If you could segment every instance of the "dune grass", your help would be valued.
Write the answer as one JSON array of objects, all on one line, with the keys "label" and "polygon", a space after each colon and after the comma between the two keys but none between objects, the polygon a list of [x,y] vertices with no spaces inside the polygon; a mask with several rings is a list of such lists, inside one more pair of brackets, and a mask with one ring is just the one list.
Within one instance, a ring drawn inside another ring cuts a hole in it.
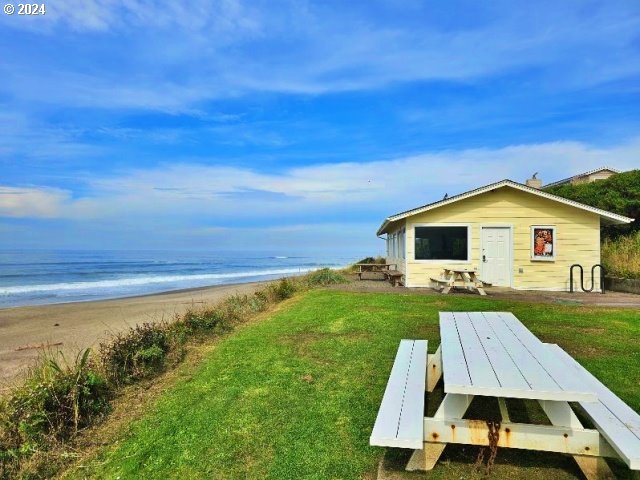
[{"label": "dune grass", "polygon": [[[541,340],[558,343],[634,408],[640,410],[638,383],[640,376],[640,311],[557,305],[536,305],[470,296],[426,296],[317,290],[300,295],[275,314],[226,338],[191,372],[156,400],[143,417],[123,431],[118,442],[75,465],[66,475],[71,478],[90,478],[339,479],[375,478],[375,469],[385,450],[368,446],[368,440],[400,338],[427,338],[431,352],[439,345],[438,311],[508,310],[514,312]],[[497,458],[492,478],[562,479],[581,478],[571,458],[557,454],[542,454],[502,449]],[[474,469],[475,448],[449,446],[441,462],[428,478],[482,478]],[[614,463],[617,472],[624,478],[628,470]]]},{"label": "dune grass", "polygon": [[615,239],[606,239],[602,245],[602,258],[604,266],[609,274],[616,277],[640,279],[640,231],[626,236],[621,236]]}]

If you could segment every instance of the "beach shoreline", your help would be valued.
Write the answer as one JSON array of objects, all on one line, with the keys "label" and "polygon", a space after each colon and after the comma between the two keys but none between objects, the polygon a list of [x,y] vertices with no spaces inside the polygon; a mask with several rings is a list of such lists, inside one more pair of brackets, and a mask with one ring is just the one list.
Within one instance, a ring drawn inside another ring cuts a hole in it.
[{"label": "beach shoreline", "polygon": [[4,389],[47,348],[58,350],[69,356],[87,348],[94,348],[111,333],[121,331],[140,323],[170,320],[191,308],[216,303],[233,294],[252,294],[261,286],[273,280],[188,288],[148,294],[109,299],[10,307],[0,309],[0,390]]}]

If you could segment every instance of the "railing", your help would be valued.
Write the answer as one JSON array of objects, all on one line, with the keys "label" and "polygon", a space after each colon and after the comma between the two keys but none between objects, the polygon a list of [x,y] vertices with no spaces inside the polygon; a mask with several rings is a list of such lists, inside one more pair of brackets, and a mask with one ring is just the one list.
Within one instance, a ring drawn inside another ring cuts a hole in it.
[{"label": "railing", "polygon": [[593,265],[591,269],[591,285],[589,289],[585,288],[584,283],[584,270],[581,264],[573,264],[570,268],[570,292],[574,294],[574,268],[578,267],[580,271],[580,286],[583,291],[588,293],[593,291],[595,286],[595,270],[598,266],[600,269],[600,285],[601,293],[604,294],[605,292],[605,278],[606,272],[603,266],[600,264]]}]

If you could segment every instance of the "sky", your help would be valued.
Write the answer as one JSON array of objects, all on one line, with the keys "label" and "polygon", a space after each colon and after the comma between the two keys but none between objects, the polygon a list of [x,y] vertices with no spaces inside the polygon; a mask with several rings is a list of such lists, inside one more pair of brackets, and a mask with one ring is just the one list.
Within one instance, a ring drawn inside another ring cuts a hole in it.
[{"label": "sky", "polygon": [[235,0],[172,2],[133,0],[60,0],[45,3],[45,16],[0,15],[0,249],[158,249],[320,251],[370,254],[383,252],[384,242],[374,236],[378,226],[389,215],[505,178],[522,182],[536,171],[545,183],[605,165],[620,169],[640,168],[640,1],[494,1],[287,1]]}]

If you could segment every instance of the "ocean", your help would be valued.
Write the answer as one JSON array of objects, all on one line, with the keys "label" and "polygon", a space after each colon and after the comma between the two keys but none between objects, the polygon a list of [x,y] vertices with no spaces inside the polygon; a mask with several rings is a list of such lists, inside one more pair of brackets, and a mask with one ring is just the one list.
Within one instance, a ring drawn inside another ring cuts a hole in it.
[{"label": "ocean", "polygon": [[272,252],[247,254],[235,252],[221,253],[161,251],[0,251],[0,308],[29,305],[59,303],[127,297],[189,288],[266,280],[303,273],[323,267],[341,267],[354,262],[357,258],[326,255],[290,255]]}]

